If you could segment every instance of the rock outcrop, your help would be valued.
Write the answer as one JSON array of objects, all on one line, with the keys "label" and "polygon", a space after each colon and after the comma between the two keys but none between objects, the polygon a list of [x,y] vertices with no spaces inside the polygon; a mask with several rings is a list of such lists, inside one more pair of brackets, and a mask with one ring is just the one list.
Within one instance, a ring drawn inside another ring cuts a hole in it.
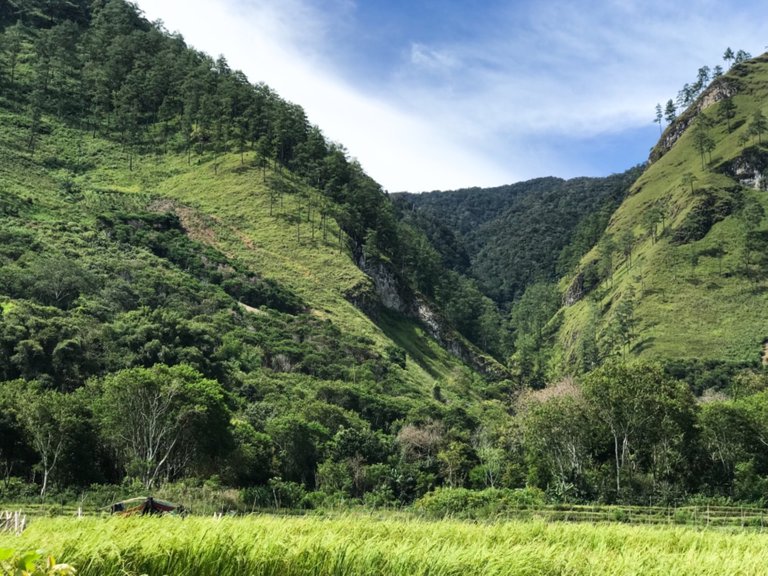
[{"label": "rock outcrop", "polygon": [[739,182],[742,186],[759,190],[765,190],[768,186],[768,152],[758,146],[752,146],[744,149],[740,155],[732,160],[723,164],[718,168],[721,172]]},{"label": "rock outcrop", "polygon": [[711,83],[701,96],[692,104],[665,130],[656,146],[652,149],[649,159],[649,163],[655,162],[670,150],[700,113],[720,101],[733,96],[740,91],[740,82],[734,78],[721,77]]},{"label": "rock outcrop", "polygon": [[345,295],[348,300],[374,320],[381,314],[382,309],[396,312],[418,322],[431,337],[444,349],[485,376],[495,379],[509,378],[509,374],[505,368],[492,358],[486,355],[460,335],[426,298],[410,289],[385,262],[366,258],[361,250],[355,254],[356,265],[370,278],[370,283],[359,285]]}]

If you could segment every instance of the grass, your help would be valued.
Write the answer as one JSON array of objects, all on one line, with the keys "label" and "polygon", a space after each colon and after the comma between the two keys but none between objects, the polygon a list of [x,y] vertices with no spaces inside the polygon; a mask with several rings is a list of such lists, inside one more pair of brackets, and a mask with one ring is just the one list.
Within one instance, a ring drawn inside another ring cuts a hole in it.
[{"label": "grass", "polygon": [[678,575],[763,574],[768,557],[768,536],[763,533],[727,530],[703,530],[684,527],[571,524],[524,521],[473,523],[446,520],[437,522],[366,516],[351,516],[330,518],[257,516],[216,520],[199,518],[129,518],[42,519],[35,521],[21,537],[0,535],[0,546],[21,549],[41,549],[77,567],[79,576],[183,574],[187,575],[236,574],[290,576],[312,574],[316,576],[366,574],[389,575],[592,575]]},{"label": "grass", "polygon": [[[682,224],[704,190],[715,190],[738,186],[737,182],[718,171],[718,167],[739,156],[743,147],[737,140],[747,130],[752,114],[768,98],[768,60],[761,58],[749,63],[749,75],[741,77],[742,89],[733,99],[737,108],[737,116],[732,123],[736,128],[729,133],[724,121],[717,121],[711,131],[717,146],[710,161],[703,168],[689,128],[667,153],[651,165],[635,184],[626,200],[613,216],[607,232],[617,239],[629,228],[637,239],[633,249],[632,267],[617,254],[613,278],[585,300],[567,309],[559,341],[565,350],[563,364],[572,358],[588,316],[587,309],[593,305],[602,315],[601,328],[605,329],[612,319],[614,307],[632,288],[635,293],[636,338],[632,344],[634,355],[650,359],[695,359],[750,363],[759,361],[763,343],[768,336],[768,278],[758,265],[746,270],[741,258],[743,227],[735,214],[715,224],[703,239],[680,245],[671,243],[671,232]],[[642,221],[645,213],[657,201],[665,201],[669,207],[667,233],[654,243]],[[768,196],[762,192],[742,188],[743,196],[757,199],[768,211]],[[694,175],[694,193],[682,180],[687,171]],[[718,103],[705,110],[708,116],[715,120]],[[598,256],[594,250],[583,259],[584,264]],[[721,257],[714,256],[718,247],[724,249]],[[768,222],[765,218],[760,228],[765,229]]]}]

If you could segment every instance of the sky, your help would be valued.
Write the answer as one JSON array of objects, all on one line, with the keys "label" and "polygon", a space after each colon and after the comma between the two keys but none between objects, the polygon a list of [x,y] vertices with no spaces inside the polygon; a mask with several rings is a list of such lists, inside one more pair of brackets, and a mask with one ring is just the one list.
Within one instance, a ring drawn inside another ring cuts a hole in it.
[{"label": "sky", "polygon": [[331,140],[342,144],[386,190],[414,192],[503,185],[540,176],[605,176],[645,161],[660,132],[654,121],[656,104],[675,97],[685,82],[695,82],[699,67],[725,65],[721,58],[727,46],[759,55],[768,45],[768,4],[754,0],[731,2],[712,0],[420,0],[138,0],[137,4],[151,21],[161,20],[168,31],[180,33],[190,45],[215,57],[223,54],[232,68],[242,70],[253,83],[265,82],[287,100],[303,106],[309,119]]}]

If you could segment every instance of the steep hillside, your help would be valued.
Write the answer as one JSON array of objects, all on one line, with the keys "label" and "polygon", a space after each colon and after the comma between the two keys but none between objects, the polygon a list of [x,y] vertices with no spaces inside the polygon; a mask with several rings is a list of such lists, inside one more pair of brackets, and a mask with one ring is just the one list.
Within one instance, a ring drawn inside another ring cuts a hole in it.
[{"label": "steep hillside", "polygon": [[559,369],[587,369],[611,354],[689,362],[759,363],[768,337],[768,280],[765,257],[767,236],[764,215],[768,200],[765,191],[765,170],[768,165],[768,151],[764,116],[768,99],[768,57],[763,56],[738,65],[716,81],[668,127],[651,155],[651,163],[614,214],[602,240],[582,259],[578,272],[563,283],[566,305],[558,342],[563,351]]},{"label": "steep hillside", "polygon": [[[45,3],[21,0],[0,19],[0,205],[0,465],[4,479],[17,475],[24,481],[63,486],[139,480],[147,487],[166,480],[216,475],[232,486],[262,486],[271,478],[315,489],[318,465],[325,460],[342,474],[350,459],[380,474],[355,491],[387,490],[387,498],[413,498],[413,487],[395,488],[396,465],[383,466],[398,453],[394,437],[403,426],[435,426],[451,413],[459,415],[449,437],[467,443],[478,422],[465,411],[481,411],[478,400],[503,394],[507,384],[489,385],[479,372],[497,381],[507,376],[503,367],[459,335],[430,297],[439,266],[425,277],[423,262],[436,262],[424,236],[394,220],[391,203],[379,186],[306,120],[302,109],[229,69],[224,58],[214,61],[149,23],[124,1]],[[126,439],[142,426],[130,418],[155,411],[163,431],[158,438]],[[434,471],[412,469],[409,478],[424,474],[423,492],[435,481]],[[355,436],[346,449],[336,447],[337,434]],[[44,442],[37,434],[56,435],[56,443]]]},{"label": "steep hillside", "polygon": [[554,281],[569,271],[602,233],[612,212],[624,198],[630,186],[642,171],[638,168],[605,178],[578,178],[570,180],[549,177],[488,189],[479,188],[423,194],[395,194],[397,204],[405,218],[424,231],[441,254],[445,265],[468,274],[477,280],[483,292],[501,304],[507,304],[521,297],[527,286],[539,281]]}]

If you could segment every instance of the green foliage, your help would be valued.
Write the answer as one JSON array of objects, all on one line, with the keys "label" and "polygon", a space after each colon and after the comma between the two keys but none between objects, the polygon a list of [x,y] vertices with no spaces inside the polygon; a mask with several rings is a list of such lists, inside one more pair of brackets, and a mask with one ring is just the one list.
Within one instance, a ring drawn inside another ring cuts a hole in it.
[{"label": "green foliage", "polygon": [[461,518],[465,519],[502,517],[515,510],[540,507],[545,503],[544,493],[534,488],[516,489],[497,489],[489,488],[481,491],[458,488],[442,488],[427,494],[414,503],[413,507],[417,511],[430,517],[439,518]]},{"label": "green foliage", "polygon": [[768,122],[761,110],[759,108],[755,110],[748,128],[748,133],[757,136],[759,145],[760,143],[761,145],[762,135],[768,128]]},{"label": "green foliage", "polygon": [[177,215],[170,213],[163,214],[151,213],[128,214],[114,213],[99,216],[99,223],[103,230],[119,243],[147,249],[154,255],[167,261],[200,281],[221,286],[228,295],[242,303],[255,308],[262,306],[283,312],[295,314],[301,311],[303,306],[296,296],[271,279],[262,279],[244,270],[242,265],[232,261],[216,249],[190,239],[183,228]]},{"label": "green foliage", "polygon": [[720,190],[696,190],[697,199],[681,224],[673,230],[672,239],[674,243],[684,244],[704,238],[713,226],[738,210],[742,201],[742,191],[735,187],[730,189]]},{"label": "green foliage", "polygon": [[[482,291],[500,304],[506,304],[522,296],[527,286],[538,281],[555,281],[559,275],[567,272],[594,243],[605,228],[611,213],[623,198],[642,169],[637,168],[603,179],[579,178],[566,181],[554,178],[543,178],[493,189],[471,189],[423,194],[394,195],[403,217],[423,229],[446,263],[458,272],[466,272],[477,280]],[[447,234],[446,227],[454,232]]]},{"label": "green foliage", "polygon": [[95,411],[104,438],[115,451],[115,457],[125,468],[128,475],[139,478],[147,489],[151,489],[158,481],[188,474],[205,474],[207,462],[226,455],[231,443],[229,436],[229,412],[224,401],[224,395],[218,382],[205,379],[190,366],[180,365],[172,367],[157,364],[150,369],[136,368],[110,374],[96,389],[99,401]]},{"label": "green foliage", "polygon": [[0,574],[10,576],[73,576],[78,572],[75,568],[67,564],[61,563],[57,563],[53,556],[45,556],[39,552],[16,552],[10,549],[0,549]]},{"label": "green foliage", "polygon": [[591,373],[584,379],[584,393],[586,401],[609,432],[606,436],[611,439],[614,461],[616,497],[622,497],[622,490],[626,490],[626,484],[637,480],[638,470],[647,470],[656,483],[673,478],[679,481],[685,468],[683,455],[690,454],[695,418],[695,403],[692,395],[685,385],[666,376],[659,365],[628,365],[616,363],[607,363]]},{"label": "green foliage", "polygon": [[[127,491],[181,479],[202,490],[225,484],[238,488],[247,507],[332,507],[348,501],[386,507],[422,499],[444,513],[494,514],[551,499],[674,502],[693,492],[757,500],[768,476],[765,457],[745,439],[764,441],[764,384],[758,374],[733,375],[764,343],[764,199],[733,182],[746,168],[764,169],[758,109],[750,94],[763,90],[749,75],[763,63],[741,63],[733,112],[720,103],[717,123],[688,124],[698,110],[689,106],[668,134],[686,125],[677,144],[640,176],[641,168],[603,179],[541,179],[496,189],[398,197],[395,204],[340,145],[328,143],[299,106],[286,102],[264,85],[253,86],[222,57],[214,60],[146,21],[133,5],[122,1],[45,3],[18,0],[0,7],[0,384],[0,486],[3,496],[31,494],[23,483],[36,482],[40,495],[68,495],[93,483],[120,485]],[[430,306],[444,347],[462,356],[469,347],[447,324],[496,358],[509,358],[517,379],[490,384],[461,365],[410,319],[377,306],[370,281],[359,268],[378,269],[397,281],[407,307]],[[659,351],[683,361],[675,366],[597,366],[609,356],[631,357]],[[732,393],[698,410],[687,388]],[[568,381],[549,387],[556,372],[591,372],[582,383]],[[553,282],[575,268],[581,290],[564,290]],[[703,90],[710,73],[703,67],[689,94]],[[518,389],[526,383],[542,389],[529,397]],[[744,149],[738,140],[755,136],[758,144]],[[181,482],[167,486],[185,498]],[[470,493],[465,486],[497,490]]]},{"label": "green foliage", "polygon": [[524,381],[540,387],[546,382],[553,327],[548,325],[561,305],[561,297],[556,285],[540,282],[528,286],[524,294],[513,306],[510,313],[510,324],[514,333],[514,354],[512,360]]}]

